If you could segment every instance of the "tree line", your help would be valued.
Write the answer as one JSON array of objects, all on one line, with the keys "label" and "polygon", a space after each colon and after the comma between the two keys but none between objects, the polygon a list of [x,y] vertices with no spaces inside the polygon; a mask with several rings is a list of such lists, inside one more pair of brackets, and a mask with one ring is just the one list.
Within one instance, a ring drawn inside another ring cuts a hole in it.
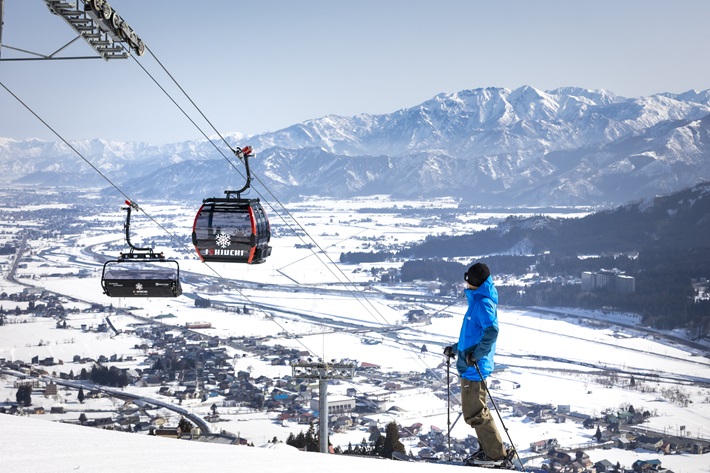
[{"label": "tree line", "polygon": [[[382,435],[376,427],[371,428],[370,442],[363,438],[361,444],[354,446],[350,443],[345,451],[339,447],[334,448],[332,453],[348,455],[371,456],[376,456],[391,459],[394,451],[398,452],[402,454],[406,454],[405,448],[399,438],[399,427],[397,423],[393,421],[386,425],[384,435]],[[314,425],[312,423],[306,433],[301,431],[298,435],[291,433],[286,441],[287,444],[305,451],[320,452],[320,447],[319,434],[315,429]]]},{"label": "tree line", "polygon": [[[699,337],[710,332],[710,301],[695,302],[692,279],[710,278],[710,248],[649,248],[634,254],[609,255],[581,258],[570,252],[552,252],[535,256],[490,256],[480,259],[489,265],[494,278],[500,281],[501,275],[520,276],[534,271],[544,278],[579,279],[584,271],[596,272],[602,269],[617,269],[635,278],[635,293],[623,294],[604,289],[583,293],[580,285],[555,282],[543,282],[525,286],[497,284],[501,304],[527,306],[549,306],[572,307],[596,310],[608,308],[641,314],[644,324],[663,329],[688,328]],[[437,281],[448,284],[460,284],[469,265],[440,259],[405,261],[401,269],[402,282],[427,281]]]},{"label": "tree line", "polygon": [[129,380],[125,371],[113,366],[109,368],[99,365],[94,365],[89,375],[89,379],[96,384],[115,387],[124,387],[129,384]]}]

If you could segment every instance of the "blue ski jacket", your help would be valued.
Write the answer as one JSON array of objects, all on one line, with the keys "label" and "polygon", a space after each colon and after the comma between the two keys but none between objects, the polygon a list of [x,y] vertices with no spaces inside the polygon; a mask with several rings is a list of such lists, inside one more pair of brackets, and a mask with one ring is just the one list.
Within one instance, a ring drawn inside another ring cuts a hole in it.
[{"label": "blue ski jacket", "polygon": [[490,275],[478,289],[466,289],[465,293],[468,300],[468,308],[463,319],[458,342],[451,347],[457,355],[456,367],[461,377],[469,380],[482,381],[475,366],[469,366],[466,360],[470,352],[476,361],[484,380],[490,375],[494,368],[494,363],[493,359],[495,351],[498,332],[497,310],[498,294]]}]

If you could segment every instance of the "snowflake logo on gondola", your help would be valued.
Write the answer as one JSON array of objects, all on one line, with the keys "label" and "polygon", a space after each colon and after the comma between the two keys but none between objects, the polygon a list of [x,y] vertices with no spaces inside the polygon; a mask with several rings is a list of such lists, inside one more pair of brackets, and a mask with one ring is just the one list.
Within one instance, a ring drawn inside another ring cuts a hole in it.
[{"label": "snowflake logo on gondola", "polygon": [[220,233],[216,238],[216,244],[222,248],[226,248],[231,244],[231,240],[229,235],[222,233]]}]

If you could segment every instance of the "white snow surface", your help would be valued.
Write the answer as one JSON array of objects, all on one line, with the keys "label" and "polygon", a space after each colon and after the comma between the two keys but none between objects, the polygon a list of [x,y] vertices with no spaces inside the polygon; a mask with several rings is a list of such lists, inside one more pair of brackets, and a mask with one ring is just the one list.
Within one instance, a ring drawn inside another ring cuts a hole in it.
[{"label": "white snow surface", "polygon": [[[91,367],[72,361],[73,357],[130,356],[134,361],[119,363],[119,367],[140,367],[147,354],[136,347],[143,340],[132,333],[137,317],[111,314],[111,322],[124,332],[116,336],[79,329],[102,324],[105,314],[84,311],[93,302],[129,308],[139,318],[172,314],[164,323],[183,327],[186,322],[210,321],[213,327],[202,331],[216,336],[276,336],[266,343],[304,349],[326,360],[348,358],[380,365],[382,373],[419,373],[433,368],[444,384],[445,373],[441,348],[456,339],[465,300],[449,306],[431,303],[410,304],[381,297],[386,292],[427,294],[426,288],[414,286],[371,286],[357,291],[369,304],[358,303],[351,295],[316,291],[317,286],[334,287],[333,273],[307,250],[294,248],[295,237],[274,238],[274,254],[262,265],[239,269],[213,265],[222,276],[265,284],[259,288],[209,293],[206,287],[184,283],[184,295],[171,300],[110,300],[99,290],[100,266],[83,250],[120,237],[120,217],[115,229],[100,228],[96,233],[30,242],[34,255],[20,272],[21,281],[84,301],[63,301],[66,308],[77,307],[81,312],[69,314],[67,330],[56,330],[54,320],[23,316],[8,316],[12,323],[0,327],[0,359],[28,361],[35,356],[63,361],[48,368],[50,376]],[[710,388],[668,380],[671,374],[710,380],[710,361],[705,354],[638,330],[634,314],[610,314],[542,308],[525,311],[499,307],[500,333],[496,362],[502,369],[490,379],[500,381],[500,387],[491,391],[497,401],[549,403],[590,415],[630,405],[655,414],[641,426],[663,433],[678,434],[682,425],[686,436],[710,438]],[[92,399],[79,406],[76,389],[62,388],[58,396],[46,397],[33,392],[31,407],[44,407],[47,413],[20,417],[0,415],[0,472],[181,472],[237,470],[264,473],[315,471],[360,472],[367,468],[391,471],[452,471],[453,466],[409,463],[300,452],[282,443],[267,444],[274,436],[283,442],[289,434],[307,430],[307,426],[277,422],[274,412],[248,412],[239,408],[219,407],[223,422],[209,424],[212,432],[227,431],[247,439],[258,448],[220,445],[115,432],[74,425],[81,409],[90,408],[89,419],[104,416],[121,402],[111,399]],[[301,206],[306,212],[298,217],[318,226],[320,244],[336,262],[340,252],[360,249],[362,235],[378,236],[382,241],[420,239],[439,228],[426,228],[419,222],[399,222],[348,215],[359,202],[335,203],[326,201]],[[421,421],[423,433],[447,427],[447,402],[429,389],[415,388],[393,393],[385,408],[398,407],[400,411],[370,416],[382,424],[394,421],[405,427]],[[555,437],[563,447],[589,443],[594,433],[573,422],[536,424],[502,409],[504,424],[522,456],[529,455],[529,443]],[[585,450],[594,462],[606,459],[629,468],[635,460],[657,458],[675,473],[710,473],[709,455],[660,455],[651,451]],[[271,365],[270,360],[229,348],[235,369],[272,377],[290,374],[291,367]],[[291,312],[259,310],[249,315],[195,308],[189,293],[204,294],[211,299],[239,305],[264,304],[288,308]],[[608,388],[597,366],[644,373],[645,393],[619,382]],[[343,395],[350,386],[365,394],[383,390],[364,377],[328,386],[330,395]],[[366,429],[331,434],[332,444],[345,448],[368,436]],[[404,314],[415,307],[437,315],[427,324],[406,324]],[[193,258],[180,259],[181,271],[213,277],[214,273]],[[0,374],[0,402],[14,400],[13,376]],[[0,291],[19,292],[23,287],[5,280],[8,257],[0,258]],[[681,389],[692,402],[684,407],[661,396],[663,389]],[[215,400],[183,402],[183,407],[204,418]],[[341,267],[352,281],[368,281],[368,265]],[[125,391],[168,402],[154,387],[127,386]],[[472,435],[472,429],[460,420],[451,431],[455,439]],[[455,234],[482,223],[462,218],[461,227],[447,229]],[[358,332],[332,327],[332,321],[353,323]],[[181,416],[166,410],[160,413],[174,426]],[[25,307],[22,302],[0,301],[6,310]],[[78,268],[91,271],[95,278],[72,277]],[[56,405],[65,406],[65,414],[48,413]],[[393,335],[384,334],[382,328],[402,328]],[[459,409],[453,398],[451,410],[454,419]],[[364,338],[381,342],[372,346],[361,343]],[[406,441],[406,449],[417,451],[416,443]],[[175,225],[189,227],[188,217]],[[425,354],[419,350],[424,342],[429,348]]]},{"label": "white snow surface", "polygon": [[304,452],[283,444],[278,444],[273,448],[259,448],[228,446],[129,434],[64,424],[50,423],[30,418],[0,415],[0,443],[3,447],[0,463],[0,470],[7,473],[64,472],[117,473],[136,472],[165,473],[223,472],[228,471],[288,473],[318,472],[359,473],[367,469],[386,470],[391,473],[444,472],[457,471],[455,466],[422,464]]}]

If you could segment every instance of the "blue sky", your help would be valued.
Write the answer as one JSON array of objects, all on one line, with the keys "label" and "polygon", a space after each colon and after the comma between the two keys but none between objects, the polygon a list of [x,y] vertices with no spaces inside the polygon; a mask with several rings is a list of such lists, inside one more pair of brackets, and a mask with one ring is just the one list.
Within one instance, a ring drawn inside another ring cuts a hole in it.
[{"label": "blue sky", "polygon": [[[516,88],[528,84],[544,91],[567,85],[606,90],[628,97],[710,88],[707,24],[710,13],[710,1],[606,0],[589,1],[361,0],[261,0],[257,1],[111,0],[110,4],[121,14],[221,133],[240,132],[248,135],[277,130],[305,120],[331,114],[344,116],[387,113],[417,105],[439,93],[482,87]],[[0,62],[0,80],[68,140],[99,138],[160,144],[203,138],[201,134],[181,113],[132,59],[118,60]],[[6,0],[3,44],[48,55],[76,36],[60,18],[50,14],[43,0]],[[0,137],[23,139],[33,137],[56,140],[55,135],[0,88]],[[150,54],[137,59],[181,104],[186,103]],[[83,42],[76,42],[65,53],[84,55],[92,52]],[[214,134],[197,113],[186,104],[188,113],[209,135]],[[2,58],[19,57],[16,52],[3,48]]]}]

